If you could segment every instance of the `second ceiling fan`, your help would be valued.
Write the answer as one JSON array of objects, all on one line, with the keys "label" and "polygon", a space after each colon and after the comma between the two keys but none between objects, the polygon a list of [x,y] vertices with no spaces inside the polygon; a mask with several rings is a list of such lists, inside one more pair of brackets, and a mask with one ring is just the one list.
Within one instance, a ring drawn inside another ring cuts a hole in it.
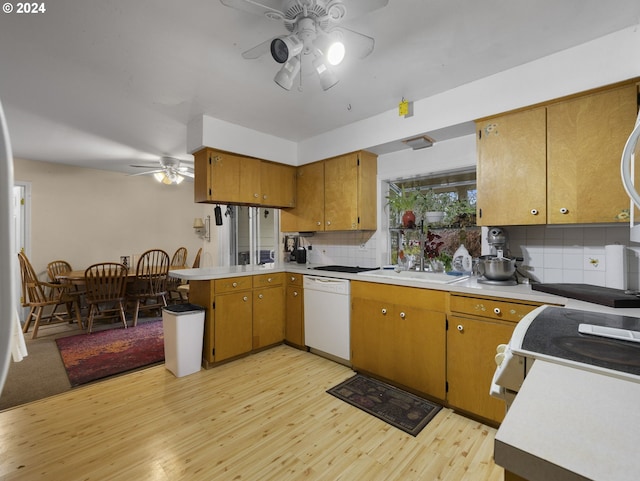
[{"label": "second ceiling fan", "polygon": [[269,52],[275,61],[283,65],[273,80],[284,89],[290,90],[297,75],[304,69],[311,67],[318,75],[322,89],[327,90],[336,84],[339,80],[331,67],[339,64],[345,55],[353,54],[356,58],[364,58],[372,52],[375,42],[373,38],[346,28],[341,23],[388,5],[389,0],[219,0],[226,6],[283,23],[289,34],[269,39],[241,54],[246,59],[256,59]]}]

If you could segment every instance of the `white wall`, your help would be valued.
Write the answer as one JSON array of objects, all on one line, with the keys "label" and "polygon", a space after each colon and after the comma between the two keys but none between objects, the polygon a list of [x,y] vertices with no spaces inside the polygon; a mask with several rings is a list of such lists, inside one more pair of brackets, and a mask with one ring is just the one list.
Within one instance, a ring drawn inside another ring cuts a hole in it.
[{"label": "white wall", "polygon": [[150,176],[128,176],[124,174],[57,164],[15,159],[15,181],[31,183],[31,250],[28,254],[37,272],[45,273],[47,262],[58,259],[68,260],[75,269],[84,268],[93,263],[107,261],[119,261],[121,255],[137,256],[149,248],[165,249],[171,256],[178,247],[185,246],[188,250],[188,264],[192,263],[198,248],[204,246],[203,265],[212,265],[217,258],[215,237],[212,243],[205,242],[196,235],[192,226],[194,217],[204,217],[209,211],[213,219],[213,207],[194,203],[192,182],[168,186],[157,182]]}]

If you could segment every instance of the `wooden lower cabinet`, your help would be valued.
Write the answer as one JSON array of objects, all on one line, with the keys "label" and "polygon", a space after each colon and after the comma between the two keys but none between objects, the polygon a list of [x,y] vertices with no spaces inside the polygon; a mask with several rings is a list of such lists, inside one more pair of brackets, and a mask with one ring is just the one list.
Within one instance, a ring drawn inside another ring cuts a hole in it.
[{"label": "wooden lower cabinet", "polygon": [[447,382],[448,386],[447,401],[450,406],[498,423],[503,420],[505,413],[505,401],[490,397],[489,390],[496,366],[494,361],[497,346],[508,342],[518,322],[527,314],[540,305],[539,303],[523,301],[515,301],[499,298],[493,298],[451,293],[450,298],[450,312],[448,316],[447,345]]},{"label": "wooden lower cabinet", "polygon": [[284,336],[285,301],[284,288],[281,282],[279,285],[254,289],[253,294],[253,340],[252,349],[258,349],[283,342]]},{"label": "wooden lower cabinet", "polygon": [[496,347],[509,341],[516,324],[512,322],[498,321],[492,321],[450,316],[447,334],[447,378],[448,386],[447,401],[451,406],[500,423],[505,415],[505,402],[489,396],[489,390],[495,369],[494,358],[496,354]]},{"label": "wooden lower cabinet", "polygon": [[440,399],[445,399],[445,374],[446,318],[444,312],[446,292],[353,281],[351,285],[352,304],[351,321],[351,361],[355,370],[361,370],[410,389]]},{"label": "wooden lower cabinet", "polygon": [[286,292],[285,339],[288,343],[300,348],[305,348],[304,335],[304,305],[303,276],[299,274],[286,273]]},{"label": "wooden lower cabinet", "polygon": [[250,352],[252,348],[252,317],[253,311],[251,290],[215,295],[215,314],[214,329],[215,342],[214,361],[218,362]]}]

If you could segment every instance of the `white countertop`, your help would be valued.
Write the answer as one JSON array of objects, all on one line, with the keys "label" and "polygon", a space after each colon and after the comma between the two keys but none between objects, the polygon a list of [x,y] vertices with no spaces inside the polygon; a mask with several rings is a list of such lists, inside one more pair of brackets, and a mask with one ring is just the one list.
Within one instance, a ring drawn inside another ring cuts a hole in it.
[{"label": "white countertop", "polygon": [[640,460],[638,456],[640,441],[640,384],[538,360],[535,362],[496,435],[494,456],[496,463],[508,470],[530,481],[569,480],[636,481],[640,476]]},{"label": "white countertop", "polygon": [[637,317],[640,317],[640,308],[614,308],[531,290],[531,285],[521,284],[514,286],[498,286],[478,283],[476,277],[471,277],[457,281],[453,277],[454,283],[447,284],[404,278],[395,279],[371,275],[365,272],[356,274],[341,273],[315,270],[312,264],[281,263],[262,266],[251,265],[241,266],[213,267],[170,271],[171,276],[187,280],[209,280],[239,276],[261,274],[269,272],[292,272],[305,275],[313,275],[412,287],[425,288],[453,292],[551,304],[562,305],[569,308]]}]

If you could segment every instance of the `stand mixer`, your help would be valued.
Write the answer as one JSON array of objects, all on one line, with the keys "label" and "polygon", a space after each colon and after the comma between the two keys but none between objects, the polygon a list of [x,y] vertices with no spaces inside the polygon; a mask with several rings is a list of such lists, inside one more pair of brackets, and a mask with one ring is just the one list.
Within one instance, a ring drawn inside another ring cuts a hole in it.
[{"label": "stand mixer", "polygon": [[507,246],[507,236],[503,229],[499,227],[490,227],[487,236],[487,241],[490,247],[490,254],[479,258],[478,271],[481,275],[477,281],[478,283],[494,285],[509,286],[517,285],[515,258],[510,258]]}]

